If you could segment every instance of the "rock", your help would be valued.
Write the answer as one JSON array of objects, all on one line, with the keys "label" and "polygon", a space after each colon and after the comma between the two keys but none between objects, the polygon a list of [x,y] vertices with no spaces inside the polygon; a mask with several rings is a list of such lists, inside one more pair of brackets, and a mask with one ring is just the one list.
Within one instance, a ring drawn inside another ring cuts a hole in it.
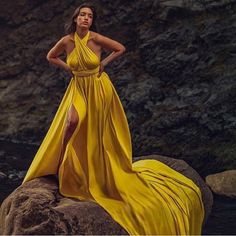
[{"label": "rock", "polygon": [[166,0],[160,3],[164,6],[174,7],[185,8],[185,9],[187,8],[192,10],[193,11],[198,11],[199,9],[199,11],[204,9],[204,5],[201,2],[201,1],[192,0],[188,1],[184,0]]},{"label": "rock", "polygon": [[9,172],[8,178],[12,180],[17,180],[22,179],[22,181],[26,173],[26,171],[20,171],[12,170],[7,171]]},{"label": "rock", "polygon": [[28,235],[42,234],[46,235],[55,234],[92,234],[127,234],[100,206],[92,202],[85,202],[74,199],[65,198],[58,193],[58,182],[54,176],[48,176],[46,177],[41,177],[25,183],[24,185],[19,187],[2,203],[0,215],[0,234],[8,234],[13,235],[17,234]]},{"label": "rock", "polygon": [[0,181],[6,179],[7,177],[8,176],[4,173],[0,171]]},{"label": "rock", "polygon": [[[75,199],[63,197],[58,191],[58,184],[56,178],[53,176],[47,176],[38,178],[32,180],[19,187],[6,198],[1,205],[0,214],[0,234],[33,234],[92,234],[113,234],[117,235],[122,234],[128,234],[125,230],[111,218],[109,214],[105,211],[97,204],[91,202],[81,201]],[[187,163],[181,160],[155,155],[151,155],[149,156],[135,158],[135,160],[144,159],[156,159],[165,163],[190,178],[198,185],[202,192],[203,201],[206,213],[204,222],[205,222],[210,212],[212,204],[212,196],[210,191],[201,178]]]},{"label": "rock", "polygon": [[236,170],[228,170],[223,172],[210,175],[209,174],[206,178],[206,184],[210,187],[213,192],[217,194],[222,195],[233,198],[236,198]]}]

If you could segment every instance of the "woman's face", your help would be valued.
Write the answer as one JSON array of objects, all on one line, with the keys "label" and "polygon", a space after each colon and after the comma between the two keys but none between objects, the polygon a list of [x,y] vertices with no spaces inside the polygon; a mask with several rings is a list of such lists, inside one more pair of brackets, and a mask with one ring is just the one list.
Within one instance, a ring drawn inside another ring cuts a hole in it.
[{"label": "woman's face", "polygon": [[77,23],[77,27],[80,27],[86,29],[86,28],[89,29],[92,24],[93,18],[93,13],[91,9],[86,7],[82,8],[81,8],[79,13],[77,17],[76,19],[75,17],[75,22]]}]

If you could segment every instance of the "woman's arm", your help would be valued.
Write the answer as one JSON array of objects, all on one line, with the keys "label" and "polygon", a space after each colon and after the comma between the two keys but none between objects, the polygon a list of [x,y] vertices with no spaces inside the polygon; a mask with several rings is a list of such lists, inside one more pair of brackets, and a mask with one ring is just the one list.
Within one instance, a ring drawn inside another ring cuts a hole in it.
[{"label": "woman's arm", "polygon": [[62,38],[61,38],[49,52],[48,51],[47,57],[46,57],[49,62],[50,63],[63,69],[67,71],[71,71],[70,67],[62,60],[58,57],[65,51],[66,45],[66,36]]},{"label": "woman's arm", "polygon": [[114,60],[125,52],[126,48],[120,43],[107,37],[101,35],[97,33],[94,39],[96,43],[100,45],[103,49],[110,51],[112,51],[113,52],[101,61],[100,70],[99,76],[101,74],[105,66],[110,63],[110,62]]}]

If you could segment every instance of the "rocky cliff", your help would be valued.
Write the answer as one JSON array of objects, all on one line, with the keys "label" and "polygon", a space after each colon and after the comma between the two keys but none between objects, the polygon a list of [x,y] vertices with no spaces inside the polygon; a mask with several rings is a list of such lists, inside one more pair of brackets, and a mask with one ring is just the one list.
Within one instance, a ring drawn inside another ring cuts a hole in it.
[{"label": "rocky cliff", "polygon": [[[128,118],[132,135],[134,156],[156,153],[178,158],[182,157],[203,175],[227,169],[236,168],[236,160],[234,156],[236,149],[236,104],[234,100],[236,93],[236,68],[235,64],[236,46],[236,1],[232,0],[165,0],[131,1],[119,0],[115,1],[101,0],[92,2],[97,6],[99,32],[123,43],[127,49],[126,54],[106,68],[119,94]],[[0,25],[1,29],[0,46],[1,51],[0,60],[0,107],[1,111],[0,124],[0,139],[9,139],[15,141],[40,144],[51,122],[68,84],[70,77],[64,72],[49,65],[45,58],[48,51],[64,33],[63,29],[64,23],[82,1],[66,0],[50,1],[38,0],[21,0],[11,1],[1,0],[0,5]]]}]

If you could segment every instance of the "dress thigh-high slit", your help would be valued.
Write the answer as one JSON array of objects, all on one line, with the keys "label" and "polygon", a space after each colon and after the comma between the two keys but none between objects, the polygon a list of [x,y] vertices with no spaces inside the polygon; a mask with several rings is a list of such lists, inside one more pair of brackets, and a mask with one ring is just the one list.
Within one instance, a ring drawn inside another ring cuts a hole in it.
[{"label": "dress thigh-high slit", "polygon": [[67,144],[76,128],[79,123],[79,116],[77,111],[76,110],[74,105],[72,104],[71,104],[68,110],[66,118],[66,123],[64,128],[63,133],[61,148],[60,157],[58,165],[58,171],[60,166],[60,165],[62,161],[66,147]]}]

